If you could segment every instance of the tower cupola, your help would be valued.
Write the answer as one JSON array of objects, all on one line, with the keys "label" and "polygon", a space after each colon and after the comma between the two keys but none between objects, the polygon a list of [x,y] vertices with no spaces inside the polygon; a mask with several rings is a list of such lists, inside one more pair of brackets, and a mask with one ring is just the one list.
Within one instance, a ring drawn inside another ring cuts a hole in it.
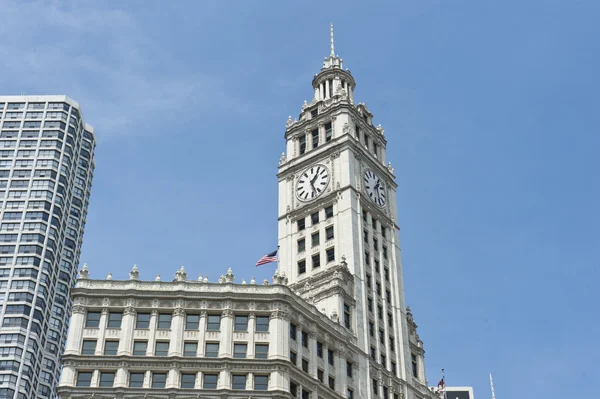
[{"label": "tower cupola", "polygon": [[333,23],[330,26],[330,55],[324,59],[322,70],[313,78],[312,84],[314,89],[314,97],[313,101],[321,101],[330,99],[337,95],[347,96],[352,104],[355,85],[354,79],[348,69],[343,70],[343,61],[339,56],[335,54],[334,41],[334,32]]}]

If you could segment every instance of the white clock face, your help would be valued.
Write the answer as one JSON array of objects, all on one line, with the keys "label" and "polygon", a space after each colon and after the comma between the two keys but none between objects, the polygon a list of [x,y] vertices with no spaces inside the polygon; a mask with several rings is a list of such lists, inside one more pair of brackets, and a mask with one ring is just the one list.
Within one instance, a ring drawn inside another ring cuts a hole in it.
[{"label": "white clock face", "polygon": [[303,172],[299,177],[296,189],[296,196],[302,201],[309,201],[316,198],[324,192],[329,182],[329,170],[323,165],[314,165]]},{"label": "white clock face", "polygon": [[373,172],[367,169],[364,174],[364,180],[365,190],[370,199],[376,204],[381,207],[385,206],[386,198],[385,185],[381,179]]}]

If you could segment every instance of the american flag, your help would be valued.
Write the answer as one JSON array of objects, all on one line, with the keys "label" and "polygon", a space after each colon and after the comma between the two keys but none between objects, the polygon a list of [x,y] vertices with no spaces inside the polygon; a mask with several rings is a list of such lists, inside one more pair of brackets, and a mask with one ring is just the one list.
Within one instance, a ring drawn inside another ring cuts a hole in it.
[{"label": "american flag", "polygon": [[267,254],[262,257],[257,261],[256,266],[258,266],[274,262],[277,262],[277,250]]}]

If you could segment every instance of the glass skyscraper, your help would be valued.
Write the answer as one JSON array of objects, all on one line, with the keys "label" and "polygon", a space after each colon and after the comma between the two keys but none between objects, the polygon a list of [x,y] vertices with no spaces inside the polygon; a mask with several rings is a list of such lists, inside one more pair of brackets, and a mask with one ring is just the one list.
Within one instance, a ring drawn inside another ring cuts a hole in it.
[{"label": "glass skyscraper", "polygon": [[0,96],[0,350],[0,398],[28,399],[54,397],[60,371],[60,357],[64,348],[70,312],[70,290],[76,278],[94,168],[94,151],[96,143],[93,127],[84,123],[79,104],[66,96]]}]

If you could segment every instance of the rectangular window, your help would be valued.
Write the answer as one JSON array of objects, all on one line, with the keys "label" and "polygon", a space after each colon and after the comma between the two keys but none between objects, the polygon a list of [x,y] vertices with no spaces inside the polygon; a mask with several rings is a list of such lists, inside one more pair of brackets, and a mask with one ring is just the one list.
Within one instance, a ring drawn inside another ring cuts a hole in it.
[{"label": "rectangular window", "polygon": [[335,388],[335,379],[331,376],[329,376],[328,380],[328,384],[330,388],[334,390]]},{"label": "rectangular window", "polygon": [[308,333],[304,331],[302,331],[301,335],[302,345],[303,347],[308,348]]},{"label": "rectangular window", "polygon": [[264,359],[268,358],[269,345],[267,344],[256,344],[255,347],[255,358],[260,359]]},{"label": "rectangular window", "polygon": [[390,351],[394,352],[395,350],[395,342],[393,337],[389,337],[389,347]]},{"label": "rectangular window", "polygon": [[291,323],[290,324],[290,337],[291,339],[296,340],[297,338],[297,327],[295,324]]},{"label": "rectangular window", "polygon": [[414,377],[417,378],[418,378],[418,366],[417,357],[414,353],[412,354],[411,354],[412,372]]},{"label": "rectangular window", "polygon": [[324,382],[324,371],[322,369],[318,369],[317,372],[317,377],[320,382]]},{"label": "rectangular window", "polygon": [[206,389],[216,389],[218,380],[218,374],[204,374],[203,388]]},{"label": "rectangular window", "polygon": [[313,270],[314,269],[320,267],[320,254],[316,254],[311,257],[312,263]]},{"label": "rectangular window", "polygon": [[78,372],[76,386],[79,387],[89,387],[91,383],[92,373],[93,372]]},{"label": "rectangular window", "polygon": [[374,337],[374,323],[371,321],[369,321],[369,335],[372,337]]},{"label": "rectangular window", "polygon": [[350,306],[346,304],[344,304],[344,326],[348,329],[352,328],[351,327],[351,313]]},{"label": "rectangular window", "polygon": [[347,399],[354,399],[354,394],[352,389],[348,388],[347,393]]},{"label": "rectangular window", "polygon": [[197,342],[185,342],[184,345],[184,351],[183,356],[190,357],[195,357],[197,354],[198,345]]},{"label": "rectangular window", "polygon": [[386,300],[388,304],[391,304],[391,292],[388,290],[386,290]]},{"label": "rectangular window", "polygon": [[165,373],[152,373],[152,378],[151,387],[154,388],[165,388],[167,374]]},{"label": "rectangular window", "polygon": [[322,343],[317,341],[317,355],[319,358],[323,358],[323,345]]},{"label": "rectangular window", "polygon": [[368,218],[368,214],[366,210],[363,210],[362,213],[362,217],[364,222],[367,223]]},{"label": "rectangular window", "polygon": [[101,314],[100,312],[88,312],[87,315],[85,327],[88,328],[97,328],[99,327]]},{"label": "rectangular window", "polygon": [[246,375],[233,375],[232,382],[232,389],[237,390],[245,390],[246,388]]},{"label": "rectangular window", "polygon": [[133,354],[135,356],[145,356],[147,352],[147,348],[148,342],[146,341],[134,341]]},{"label": "rectangular window", "polygon": [[306,137],[305,135],[301,135],[299,138],[299,142],[300,152],[301,155],[305,153],[306,151]]},{"label": "rectangular window", "polygon": [[254,378],[254,390],[260,391],[267,390],[268,388],[268,376],[266,375],[255,375]]},{"label": "rectangular window", "polygon": [[306,261],[304,260],[300,260],[302,261],[298,261],[298,274],[300,275],[306,272]]},{"label": "rectangular window", "polygon": [[367,304],[368,310],[369,312],[373,312],[373,301],[371,297],[368,297],[367,300]]},{"label": "rectangular window", "polygon": [[298,231],[300,231],[304,230],[306,226],[305,225],[305,218],[301,218],[303,219],[298,219],[297,222]]},{"label": "rectangular window", "polygon": [[391,362],[391,370],[393,374],[397,376],[397,366],[395,362]]},{"label": "rectangular window", "polygon": [[116,355],[117,353],[119,341],[106,341],[105,344],[104,351],[104,355]]},{"label": "rectangular window", "polygon": [[319,245],[320,241],[320,235],[318,231],[311,235],[312,247],[315,247]]},{"label": "rectangular window", "polygon": [[243,344],[235,343],[234,346],[234,358],[246,358],[247,350],[247,344]]},{"label": "rectangular window", "polygon": [[305,251],[305,240],[304,238],[297,240],[297,249],[298,253],[301,253]]},{"label": "rectangular window", "polygon": [[370,349],[370,356],[372,360],[376,361],[376,348],[373,346],[371,346]]},{"label": "rectangular window", "polygon": [[372,286],[372,278],[370,274],[366,274],[366,284],[368,288],[371,288]]},{"label": "rectangular window", "polygon": [[158,324],[157,328],[160,329],[170,329],[171,327],[172,314],[159,314],[158,317]]},{"label": "rectangular window", "polygon": [[313,148],[317,148],[319,144],[319,133],[318,129],[314,129],[312,132],[312,142]]},{"label": "rectangular window", "polygon": [[347,362],[346,367],[346,371],[348,379],[353,377],[353,370],[352,363],[348,362]]},{"label": "rectangular window", "polygon": [[311,111],[311,119],[313,119],[317,117],[318,115],[318,109],[314,109],[312,110]]},{"label": "rectangular window", "polygon": [[314,212],[316,213],[311,214],[311,221],[312,225],[316,225],[319,221],[319,212]]},{"label": "rectangular window", "polygon": [[129,387],[132,387],[139,388],[143,387],[144,375],[144,373],[130,373],[129,378]]},{"label": "rectangular window", "polygon": [[333,217],[333,207],[332,205],[325,207],[325,218],[328,219]]},{"label": "rectangular window", "polygon": [[186,321],[185,330],[198,330],[199,326],[200,315],[194,314],[187,314],[186,317]]},{"label": "rectangular window", "polygon": [[333,262],[335,259],[335,251],[333,247],[329,248],[326,251],[327,262]]},{"label": "rectangular window", "polygon": [[369,136],[366,134],[365,133],[363,137],[364,139],[364,144],[367,149],[369,149]]},{"label": "rectangular window", "polygon": [[332,137],[332,123],[330,122],[325,124],[325,138],[326,142],[327,142],[331,141]]},{"label": "rectangular window", "polygon": [[234,331],[247,331],[248,329],[248,316],[236,315],[235,318],[235,322]]},{"label": "rectangular window", "polygon": [[191,389],[195,388],[195,384],[196,374],[181,374],[181,388],[187,389]]},{"label": "rectangular window", "polygon": [[97,342],[96,340],[85,340],[83,341],[82,350],[82,355],[94,355],[95,353],[96,346]]},{"label": "rectangular window", "polygon": [[268,332],[269,330],[269,316],[256,316],[255,320],[256,322],[255,327],[255,331],[258,332]]},{"label": "rectangular window", "polygon": [[384,269],[384,277],[386,281],[389,281],[389,270],[386,266]]},{"label": "rectangular window", "polygon": [[328,226],[325,231],[326,235],[326,240],[328,241],[333,239],[334,237],[334,227],[332,226]]},{"label": "rectangular window", "polygon": [[207,331],[219,331],[220,329],[221,316],[219,315],[208,315],[207,318]]},{"label": "rectangular window", "polygon": [[373,240],[373,244],[375,252],[377,252],[379,248],[378,239],[374,237]]},{"label": "rectangular window", "polygon": [[386,228],[383,226],[381,226],[381,234],[383,238],[386,238]]},{"label": "rectangular window", "polygon": [[100,382],[99,386],[102,387],[113,387],[114,383],[115,373],[113,372],[102,372],[100,376]]},{"label": "rectangular window", "polygon": [[169,348],[169,342],[156,342],[155,347],[155,356],[168,356]]},{"label": "rectangular window", "polygon": [[210,357],[214,358],[218,357],[219,353],[219,343],[206,343],[205,352],[205,357]]},{"label": "rectangular window", "polygon": [[292,364],[297,365],[297,353],[293,351],[290,351],[290,360]]},{"label": "rectangular window", "polygon": [[309,361],[305,358],[303,358],[301,367],[304,372],[308,373],[309,367]]},{"label": "rectangular window", "polygon": [[137,314],[136,323],[136,329],[147,329],[149,328],[150,318],[150,313],[139,313]]},{"label": "rectangular window", "polygon": [[108,322],[108,328],[120,328],[121,326],[122,317],[122,313],[112,312],[109,313]]},{"label": "rectangular window", "polygon": [[376,291],[379,296],[383,295],[382,294],[382,287],[380,282],[378,280],[376,283]]}]

